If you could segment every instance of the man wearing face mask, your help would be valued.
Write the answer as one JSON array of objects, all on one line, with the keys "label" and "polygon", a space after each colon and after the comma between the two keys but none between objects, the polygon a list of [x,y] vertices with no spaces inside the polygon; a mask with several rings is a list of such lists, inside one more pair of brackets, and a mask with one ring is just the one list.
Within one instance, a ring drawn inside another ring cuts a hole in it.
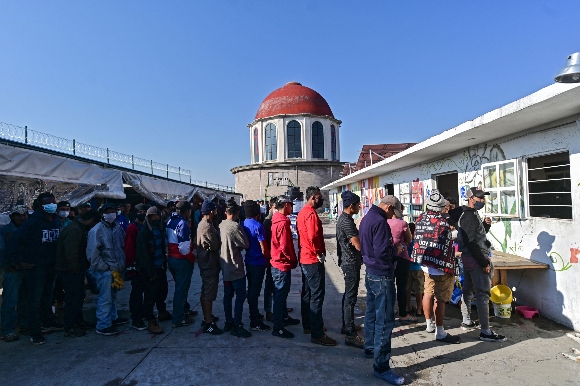
[{"label": "man wearing face mask", "polygon": [[128,202],[123,202],[123,203],[117,206],[117,215],[116,220],[117,222],[126,233],[126,231],[130,223],[129,215],[131,208],[131,204]]},{"label": "man wearing face mask", "polygon": [[299,243],[299,258],[302,269],[302,284],[301,312],[303,329],[306,334],[310,333],[312,343],[328,346],[336,346],[337,342],[325,334],[322,313],[325,291],[325,257],[326,251],[322,223],[315,210],[322,207],[324,200],[318,187],[311,186],[307,188],[305,196],[307,201],[297,217],[296,221]]},{"label": "man wearing face mask", "polygon": [[56,214],[57,206],[54,194],[47,192],[40,194],[35,201],[34,212],[27,221],[22,224],[11,236],[7,244],[7,254],[8,262],[19,271],[25,272],[22,282],[25,308],[24,317],[27,322],[30,333],[32,343],[38,345],[44,344],[46,340],[42,335],[42,330],[51,330],[62,329],[63,326],[56,323],[52,311],[52,297],[55,274],[56,246],[60,231],[60,223]]},{"label": "man wearing face mask", "polygon": [[70,214],[71,207],[69,202],[67,201],[62,201],[57,204],[57,212],[61,225],[61,230],[64,230],[71,222],[72,224],[72,220],[68,218]]},{"label": "man wearing face mask", "polygon": [[96,333],[101,335],[110,336],[118,333],[114,326],[128,323],[128,319],[118,317],[116,305],[117,289],[112,288],[114,276],[122,274],[125,269],[124,236],[125,232],[116,221],[116,208],[114,204],[104,204],[99,211],[102,215],[102,220],[89,231],[86,254],[95,277],[99,291],[96,312],[97,320]]},{"label": "man wearing face mask", "polygon": [[457,243],[462,254],[461,258],[463,263],[464,273],[463,295],[461,307],[463,317],[462,328],[466,330],[477,328],[478,324],[470,319],[471,309],[471,302],[475,292],[477,310],[481,327],[480,340],[488,342],[505,342],[507,338],[490,330],[489,319],[489,301],[493,272],[493,265],[491,261],[491,244],[486,236],[491,226],[491,219],[486,217],[483,221],[477,212],[485,207],[485,196],[491,194],[473,187],[468,190],[466,196],[469,204],[450,211],[450,217],[458,223],[458,230]]},{"label": "man wearing face mask", "polygon": [[128,225],[125,235],[125,243],[126,269],[125,277],[131,281],[131,289],[129,305],[131,313],[131,317],[133,324],[133,329],[142,330],[146,328],[142,318],[143,297],[144,289],[142,285],[142,281],[136,278],[137,274],[135,267],[137,236],[142,227],[145,222],[146,213],[150,205],[142,204],[136,205],[137,213],[135,221]]},{"label": "man wearing face mask", "polygon": [[[153,206],[147,210],[145,222],[138,234],[137,241],[137,254],[136,267],[137,277],[133,280],[138,280],[141,284],[144,292],[143,313],[139,315],[140,319],[143,316],[147,319],[148,323],[147,329],[149,333],[156,334],[161,334],[163,331],[154,315],[153,310],[154,305],[157,305],[157,309],[160,317],[164,315],[164,320],[169,320],[172,316],[167,312],[165,303],[164,301],[167,295],[167,284],[165,267],[165,257],[166,243],[164,230],[161,219],[161,213],[158,208]],[[132,323],[135,327],[135,318]]]}]

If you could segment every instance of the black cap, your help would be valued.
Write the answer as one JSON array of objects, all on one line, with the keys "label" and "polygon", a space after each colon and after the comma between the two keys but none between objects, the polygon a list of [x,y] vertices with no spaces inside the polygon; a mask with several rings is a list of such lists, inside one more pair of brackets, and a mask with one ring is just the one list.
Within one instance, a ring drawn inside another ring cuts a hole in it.
[{"label": "black cap", "polygon": [[70,204],[68,201],[62,201],[57,204],[57,207],[63,207],[61,206],[69,207],[69,209],[71,205]]},{"label": "black cap", "polygon": [[482,190],[477,189],[476,187],[472,187],[467,191],[466,196],[468,199],[474,196],[478,198],[483,198],[487,195],[490,195],[490,193]]},{"label": "black cap", "polygon": [[168,201],[166,207],[174,207],[176,205],[174,201]]},{"label": "black cap", "polygon": [[85,208],[90,208],[92,207],[90,203],[88,202],[85,203],[81,205],[83,206],[80,207]]},{"label": "black cap", "polygon": [[136,210],[141,211],[147,211],[150,207],[150,205],[144,204],[137,204],[135,207]]}]

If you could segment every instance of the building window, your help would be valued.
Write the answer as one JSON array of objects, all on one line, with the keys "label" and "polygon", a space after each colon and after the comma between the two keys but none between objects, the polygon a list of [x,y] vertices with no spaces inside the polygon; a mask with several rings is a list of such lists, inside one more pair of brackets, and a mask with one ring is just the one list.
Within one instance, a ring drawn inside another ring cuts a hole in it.
[{"label": "building window", "polygon": [[288,172],[269,172],[268,175],[268,186],[288,186],[289,184],[289,179]]},{"label": "building window", "polygon": [[288,123],[287,128],[287,140],[288,154],[288,158],[302,158],[301,137],[301,126],[299,122],[293,120]]},{"label": "building window", "polygon": [[266,160],[277,160],[277,154],[276,131],[276,126],[272,123],[267,124],[265,129],[266,143]]},{"label": "building window", "polygon": [[255,128],[254,131],[253,140],[253,144],[254,162],[257,163],[259,162],[259,149],[258,132],[258,128]]},{"label": "building window", "polygon": [[312,125],[312,158],[323,159],[324,157],[324,136],[323,127],[321,123],[316,120]]},{"label": "building window", "polygon": [[538,157],[528,158],[528,198],[529,216],[534,217],[554,218],[563,219],[572,219],[572,205],[570,165],[570,158],[568,152],[562,152]]},{"label": "building window", "polygon": [[517,164],[516,160],[510,160],[492,163],[482,164],[483,184],[483,189],[491,194],[486,197],[485,214],[501,217],[519,217],[519,210],[518,177]]},{"label": "building window", "polygon": [[334,125],[331,125],[331,158],[333,161],[337,160],[337,155],[336,136],[336,129]]}]

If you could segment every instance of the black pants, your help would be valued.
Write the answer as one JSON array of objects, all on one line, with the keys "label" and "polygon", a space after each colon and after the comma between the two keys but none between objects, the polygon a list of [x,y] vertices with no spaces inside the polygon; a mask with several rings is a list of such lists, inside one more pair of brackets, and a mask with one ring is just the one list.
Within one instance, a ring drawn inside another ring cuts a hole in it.
[{"label": "black pants", "polygon": [[397,264],[396,268],[394,272],[396,282],[396,286],[398,309],[399,317],[407,317],[407,312],[406,287],[409,271],[410,265],[410,261],[404,258],[396,257]]},{"label": "black pants", "polygon": [[354,309],[357,301],[360,278],[360,267],[350,266],[344,266],[343,264],[342,269],[345,282],[345,291],[342,300],[342,322],[346,329],[346,335],[352,335],[356,334],[354,319]]},{"label": "black pants", "polygon": [[316,263],[314,264],[302,264],[302,285],[301,308],[302,325],[304,330],[311,330],[311,337],[315,339],[321,338],[325,335],[323,330],[324,324],[322,314],[323,305],[325,293],[325,268],[323,263]]},{"label": "black pants", "polygon": [[64,303],[65,301],[64,313],[65,331],[76,326],[83,321],[83,315],[82,310],[85,294],[84,273],[77,273],[61,271],[56,275],[62,281],[64,292]]},{"label": "black pants", "polygon": [[246,274],[248,285],[248,291],[247,291],[249,310],[251,323],[251,327],[255,326],[260,322],[258,305],[266,270],[266,266],[246,265]]},{"label": "black pants", "polygon": [[131,281],[131,287],[130,300],[129,304],[131,313],[131,319],[134,321],[144,318],[150,319],[154,317],[153,311],[153,307],[156,306],[159,313],[166,311],[166,305],[165,301],[168,294],[168,286],[166,270],[162,267],[156,268],[156,276],[153,281],[139,274],[135,275]]}]

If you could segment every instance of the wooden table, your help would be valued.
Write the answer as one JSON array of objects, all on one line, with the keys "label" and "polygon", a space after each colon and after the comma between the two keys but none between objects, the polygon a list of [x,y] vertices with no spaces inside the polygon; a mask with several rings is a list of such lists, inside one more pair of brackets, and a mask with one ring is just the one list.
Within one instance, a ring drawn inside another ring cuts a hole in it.
[{"label": "wooden table", "polygon": [[545,269],[549,268],[549,264],[542,263],[519,256],[502,252],[493,249],[492,254],[492,261],[494,268],[494,276],[492,280],[492,286],[499,284],[507,285],[507,270],[532,269]]}]

